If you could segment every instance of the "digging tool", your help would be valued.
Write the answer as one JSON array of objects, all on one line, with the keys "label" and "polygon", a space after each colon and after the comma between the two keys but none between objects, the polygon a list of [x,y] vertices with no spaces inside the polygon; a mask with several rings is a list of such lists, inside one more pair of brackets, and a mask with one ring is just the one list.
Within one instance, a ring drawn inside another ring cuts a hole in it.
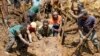
[{"label": "digging tool", "polygon": [[80,40],[80,41],[75,50],[72,54],[71,56],[73,56],[81,45],[82,45],[83,41],[84,40]]},{"label": "digging tool", "polygon": [[[91,40],[87,40],[86,38],[88,46],[88,47],[92,54],[96,53],[94,51],[94,46]],[[73,52],[71,56],[73,56],[73,54],[75,54],[77,52],[78,48],[80,48],[82,45],[84,41],[83,39],[81,40],[80,41],[80,42],[76,48],[74,52]]]},{"label": "digging tool", "polygon": [[[86,41],[87,39],[87,43],[89,48],[92,53],[93,55],[94,53],[94,46],[91,40],[88,40],[88,38],[85,39]],[[80,48],[81,47],[84,41],[85,40],[83,39],[81,39],[80,42],[73,53],[72,54],[71,56],[73,56],[73,54],[75,54],[79,47]],[[87,34],[88,37],[90,34]],[[90,33],[90,32],[89,31],[89,33]]]},{"label": "digging tool", "polygon": [[62,31],[61,35],[62,39],[61,40],[61,44],[64,45],[65,37],[66,37],[65,34],[66,36],[65,31],[66,25],[65,25],[67,21],[67,19],[64,20],[64,25],[62,27]]},{"label": "digging tool", "polygon": [[[88,41],[88,45],[91,52],[94,53],[93,46],[94,48],[94,46],[91,40],[88,40],[89,35],[90,35],[96,26],[94,26],[89,32],[86,36],[86,39],[84,39]],[[83,44],[84,40],[83,38],[81,41],[80,39],[80,42],[76,48],[74,53],[72,55],[76,52],[79,47]],[[93,47],[91,47],[92,44]]]}]

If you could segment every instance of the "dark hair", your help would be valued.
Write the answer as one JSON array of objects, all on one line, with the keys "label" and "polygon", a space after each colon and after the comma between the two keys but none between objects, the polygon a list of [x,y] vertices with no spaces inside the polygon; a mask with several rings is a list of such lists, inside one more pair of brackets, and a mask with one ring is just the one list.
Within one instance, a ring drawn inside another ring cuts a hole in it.
[{"label": "dark hair", "polygon": [[52,16],[56,11],[58,13],[55,9],[53,12],[52,10]]},{"label": "dark hair", "polygon": [[83,16],[87,16],[88,14],[85,10],[83,13]]},{"label": "dark hair", "polygon": [[44,20],[43,23],[44,25],[44,23],[48,23],[49,24],[48,20]]}]

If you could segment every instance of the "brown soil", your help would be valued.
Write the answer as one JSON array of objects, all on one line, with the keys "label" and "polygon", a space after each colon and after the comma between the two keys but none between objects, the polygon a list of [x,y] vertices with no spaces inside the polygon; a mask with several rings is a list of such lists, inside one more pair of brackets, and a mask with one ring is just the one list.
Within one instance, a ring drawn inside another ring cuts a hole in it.
[{"label": "brown soil", "polygon": [[[59,39],[61,38],[57,37],[53,37],[43,38],[40,40],[35,40],[30,48],[29,46],[28,48],[28,52],[27,50],[28,54],[26,52],[22,52],[22,53],[21,55],[18,51],[17,52],[15,47],[17,46],[15,44],[14,47],[13,46],[15,52],[10,53],[10,55],[9,56],[71,56],[71,54],[75,51],[75,47],[72,47],[71,44],[72,42],[78,39],[79,39],[79,34],[77,33],[73,34],[68,34],[65,40],[65,45],[63,45],[62,47],[61,42]],[[8,40],[8,35],[7,28],[1,25],[0,26],[0,56],[8,56],[4,51],[4,48]],[[95,16],[97,16],[97,30],[96,28],[97,31],[99,41],[100,39],[100,17],[98,17],[98,13],[96,13],[95,10],[91,13],[94,13],[95,11]],[[82,55],[82,56],[100,56],[100,53],[96,53],[93,55],[92,54],[87,52],[83,52]],[[66,24],[71,24],[71,22],[69,22]],[[67,26],[65,27],[70,27],[68,26]]]}]

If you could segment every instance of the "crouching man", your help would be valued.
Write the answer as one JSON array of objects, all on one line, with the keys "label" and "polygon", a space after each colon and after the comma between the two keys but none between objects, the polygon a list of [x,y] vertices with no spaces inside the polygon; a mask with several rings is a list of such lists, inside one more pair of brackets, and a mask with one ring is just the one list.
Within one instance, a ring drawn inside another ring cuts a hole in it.
[{"label": "crouching man", "polygon": [[20,49],[21,49],[20,46],[21,48],[23,44],[28,45],[30,45],[30,43],[23,38],[21,32],[21,30],[23,26],[19,24],[16,24],[15,20],[16,19],[12,18],[8,20],[9,30],[8,28],[9,34],[9,41],[5,47],[5,50],[7,54],[11,49],[15,41],[16,41],[17,45],[17,48]]},{"label": "crouching man", "polygon": [[62,17],[57,13],[59,12],[54,11],[52,14],[51,19],[50,17],[49,22],[53,30],[53,36],[57,36],[59,32],[60,34],[61,30],[62,22]]},{"label": "crouching man", "polygon": [[43,37],[49,37],[53,36],[53,34],[52,30],[49,26],[49,22],[46,20],[43,21],[43,26],[39,28],[38,33],[39,40],[40,39]]}]

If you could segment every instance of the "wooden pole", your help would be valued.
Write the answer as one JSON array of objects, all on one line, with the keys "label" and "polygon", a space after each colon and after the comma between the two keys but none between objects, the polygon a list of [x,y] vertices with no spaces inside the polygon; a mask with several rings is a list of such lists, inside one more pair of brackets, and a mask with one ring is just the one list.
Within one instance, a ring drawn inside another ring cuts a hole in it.
[{"label": "wooden pole", "polygon": [[6,22],[5,21],[7,17],[8,13],[8,11],[7,0],[2,0],[1,10],[2,14],[2,18],[3,24],[7,25],[6,24]]},{"label": "wooden pole", "polygon": [[2,3],[0,4],[1,8],[0,6],[2,17],[2,21],[3,25],[2,23],[3,27],[3,28],[5,32],[6,35],[7,33],[7,32],[4,26],[7,26],[8,27],[6,20],[8,13],[8,11],[7,0],[1,0],[0,2]]}]

